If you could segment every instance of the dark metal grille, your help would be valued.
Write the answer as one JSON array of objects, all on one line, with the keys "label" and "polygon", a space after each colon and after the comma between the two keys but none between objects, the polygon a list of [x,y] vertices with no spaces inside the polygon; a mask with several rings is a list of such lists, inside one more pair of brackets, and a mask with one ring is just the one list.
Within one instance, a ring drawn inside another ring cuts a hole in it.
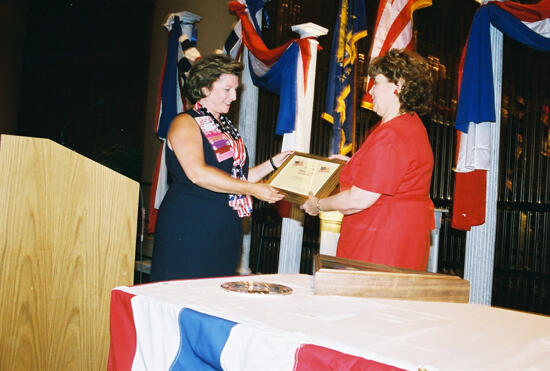
[{"label": "dark metal grille", "polygon": [[466,41],[473,16],[479,5],[475,1],[463,0],[461,1],[433,1],[433,5],[415,12],[414,21],[416,41],[416,50],[422,55],[428,59],[433,69],[434,85],[434,95],[433,112],[430,118],[424,118],[434,155],[434,167],[430,195],[436,208],[445,209],[449,212],[443,214],[440,228],[438,266],[438,272],[453,274],[463,277],[466,233],[455,229],[451,228],[452,202],[454,187],[453,169],[456,150],[456,130],[454,126],[458,96],[458,69],[461,53]]},{"label": "dark metal grille", "polygon": [[548,69],[550,62],[550,53],[535,51],[505,37],[503,55],[503,81],[502,100],[497,225],[492,305],[550,314],[550,159],[549,140],[550,76]]}]

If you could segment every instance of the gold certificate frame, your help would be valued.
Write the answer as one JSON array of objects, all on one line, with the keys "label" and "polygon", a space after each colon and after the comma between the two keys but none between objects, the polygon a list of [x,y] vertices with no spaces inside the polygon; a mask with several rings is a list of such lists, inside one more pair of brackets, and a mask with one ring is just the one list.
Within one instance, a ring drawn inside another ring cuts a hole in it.
[{"label": "gold certificate frame", "polygon": [[318,156],[300,152],[293,152],[285,161],[272,175],[268,180],[268,183],[286,194],[285,200],[293,203],[300,204],[306,201],[310,191],[318,198],[322,198],[328,196],[339,183],[339,175],[345,162],[337,159],[330,159]]}]

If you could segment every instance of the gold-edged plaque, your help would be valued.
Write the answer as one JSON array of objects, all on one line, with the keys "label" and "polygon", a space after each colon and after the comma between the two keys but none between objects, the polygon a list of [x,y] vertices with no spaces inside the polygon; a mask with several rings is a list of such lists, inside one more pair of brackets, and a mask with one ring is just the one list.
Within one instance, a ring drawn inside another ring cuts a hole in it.
[{"label": "gold-edged plaque", "polygon": [[304,203],[307,199],[310,191],[318,198],[322,198],[328,196],[339,183],[339,174],[345,162],[337,159],[330,159],[323,157],[300,152],[293,152],[285,161],[272,175],[269,179],[268,183],[286,194],[285,200],[293,203],[300,204]]}]

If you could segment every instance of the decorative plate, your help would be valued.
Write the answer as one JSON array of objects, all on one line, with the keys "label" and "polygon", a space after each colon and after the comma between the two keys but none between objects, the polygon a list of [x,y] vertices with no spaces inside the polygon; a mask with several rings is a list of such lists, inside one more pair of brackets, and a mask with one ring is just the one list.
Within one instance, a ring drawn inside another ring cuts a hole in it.
[{"label": "decorative plate", "polygon": [[263,282],[255,281],[235,281],[233,282],[226,282],[221,284],[221,288],[229,291],[245,293],[262,294],[276,294],[287,295],[293,292],[292,288],[283,285],[272,283]]}]

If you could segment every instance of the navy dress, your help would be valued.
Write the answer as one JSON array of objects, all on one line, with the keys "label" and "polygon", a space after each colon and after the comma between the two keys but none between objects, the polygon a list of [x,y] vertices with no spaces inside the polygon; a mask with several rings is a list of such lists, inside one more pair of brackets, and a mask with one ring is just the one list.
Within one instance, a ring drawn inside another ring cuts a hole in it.
[{"label": "navy dress", "polygon": [[[240,261],[242,241],[242,220],[228,204],[228,194],[211,191],[193,184],[186,175],[172,150],[166,147],[166,163],[172,182],[158,212],[152,261],[151,281],[160,281],[176,279],[198,278],[235,275]],[[233,158],[218,162],[211,145],[201,131],[204,157],[206,164],[231,174]],[[248,176],[248,158],[243,172]]]}]

